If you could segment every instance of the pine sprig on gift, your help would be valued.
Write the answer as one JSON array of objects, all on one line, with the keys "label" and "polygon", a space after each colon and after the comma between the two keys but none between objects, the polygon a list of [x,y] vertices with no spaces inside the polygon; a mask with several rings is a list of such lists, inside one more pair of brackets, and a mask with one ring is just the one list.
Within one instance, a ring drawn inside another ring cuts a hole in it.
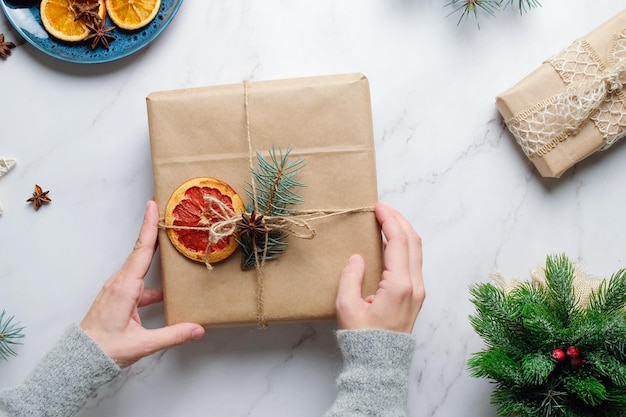
[{"label": "pine sprig on gift", "polygon": [[13,350],[13,346],[16,345],[21,344],[21,340],[24,336],[23,331],[24,327],[14,322],[14,316],[5,317],[6,313],[5,309],[0,314],[0,360],[7,360],[11,356],[15,356],[16,352]]},{"label": "pine sprig on gift", "polygon": [[626,414],[626,270],[621,270],[603,282],[591,295],[587,306],[582,307],[574,291],[575,268],[565,255],[547,257],[545,268],[545,285],[535,282],[525,283],[508,292],[492,284],[484,283],[471,286],[470,291],[476,310],[469,318],[474,329],[486,344],[486,349],[473,355],[468,361],[469,372],[473,377],[490,379],[496,383],[490,400],[500,416],[533,417],[571,417],[594,416],[617,417]]},{"label": "pine sprig on gift", "polygon": [[257,266],[257,261],[274,259],[287,248],[287,233],[279,230],[272,230],[268,231],[262,219],[266,216],[288,216],[292,211],[291,206],[302,203],[302,199],[293,189],[305,186],[295,178],[304,166],[305,162],[301,157],[294,160],[288,159],[292,148],[288,147],[284,153],[273,148],[270,152],[268,161],[259,153],[257,153],[257,167],[251,171],[254,178],[254,189],[251,182],[246,192],[250,202],[245,209],[251,215],[244,215],[243,220],[238,227],[238,240],[243,252],[241,265],[243,269],[249,269]]},{"label": "pine sprig on gift", "polygon": [[453,11],[447,16],[460,12],[461,14],[457,23],[459,24],[471,15],[474,17],[478,27],[480,28],[479,19],[479,14],[481,11],[495,17],[496,12],[504,9],[516,3],[521,15],[529,11],[534,8],[542,6],[539,0],[452,0],[444,6],[448,7],[452,7]]}]

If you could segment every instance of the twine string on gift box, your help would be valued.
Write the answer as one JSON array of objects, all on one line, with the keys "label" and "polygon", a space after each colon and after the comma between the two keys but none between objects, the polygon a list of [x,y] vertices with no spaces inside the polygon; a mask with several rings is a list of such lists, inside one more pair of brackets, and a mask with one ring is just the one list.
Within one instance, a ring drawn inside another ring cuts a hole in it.
[{"label": "twine string on gift box", "polygon": [[[365,207],[361,208],[337,210],[292,210],[288,216],[263,216],[263,220],[267,231],[281,231],[298,238],[307,239],[313,239],[316,235],[316,231],[309,223],[331,217],[347,214],[373,212],[373,207]],[[208,231],[210,235],[208,248],[223,238],[236,234],[237,230],[237,224],[242,220],[244,215],[249,213],[238,214],[228,205],[219,199],[212,196],[205,196],[205,201],[226,214],[226,216],[214,209],[213,210],[222,220],[213,223],[209,226],[162,225],[165,229],[187,230]],[[210,263],[206,262],[207,268],[211,270],[213,267]]]},{"label": "twine string on gift box", "polygon": [[543,156],[568,137],[578,134],[588,121],[592,121],[602,136],[603,142],[602,150],[606,149],[626,135],[626,95],[622,88],[626,82],[626,29],[613,35],[606,65],[593,47],[584,39],[576,41],[547,61],[559,75],[567,86],[564,90],[505,121],[509,129],[525,153],[531,160]]},{"label": "twine string on gift box", "polygon": [[[372,206],[352,209],[336,210],[303,210],[293,211],[287,216],[263,216],[263,220],[266,231],[263,255],[259,259],[256,241],[252,240],[253,250],[255,261],[257,301],[257,323],[263,328],[268,326],[264,311],[264,300],[263,267],[267,258],[267,247],[269,232],[274,231],[279,231],[298,238],[307,239],[313,239],[317,233],[310,223],[319,220],[344,214],[373,212]],[[164,228],[183,230],[189,230],[208,231],[209,239],[204,255],[206,268],[211,271],[214,267],[208,262],[209,248],[222,239],[235,235],[238,230],[237,225],[243,218],[243,214],[238,214],[228,205],[213,196],[205,196],[205,201],[222,220],[215,222],[209,226],[171,226],[163,225]]]},{"label": "twine string on gift box", "polygon": [[[375,207],[370,206],[356,207],[358,208],[322,210],[290,210],[288,214],[279,216],[273,216],[263,214],[262,219],[265,240],[262,254],[260,258],[256,240],[252,238],[256,277],[257,321],[258,327],[265,328],[269,325],[265,315],[263,274],[263,267],[267,259],[268,240],[270,232],[277,231],[300,239],[313,239],[317,234],[311,223],[320,220],[343,215],[350,214],[373,212]],[[195,226],[167,225],[160,221],[160,227],[167,229],[208,231],[209,237],[204,256],[206,268],[210,271],[213,267],[208,260],[209,249],[220,240],[232,236],[236,236],[239,230],[238,226],[245,216],[251,215],[251,213],[236,213],[233,208],[213,196],[205,196],[205,201],[220,220],[208,226]],[[245,122],[249,167],[252,174],[254,169],[252,140],[250,126],[249,105],[248,101],[249,93],[249,81],[243,81]],[[253,173],[251,177],[252,199],[254,213],[259,213],[257,188]]]}]

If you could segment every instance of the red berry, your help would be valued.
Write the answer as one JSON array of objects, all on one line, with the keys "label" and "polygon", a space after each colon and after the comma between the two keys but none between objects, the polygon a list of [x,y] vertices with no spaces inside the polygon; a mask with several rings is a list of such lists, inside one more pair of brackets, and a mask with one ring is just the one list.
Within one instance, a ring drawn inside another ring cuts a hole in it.
[{"label": "red berry", "polygon": [[583,365],[583,360],[579,357],[574,357],[570,359],[570,362],[573,368],[580,369]]},{"label": "red berry", "polygon": [[561,349],[554,349],[552,352],[552,357],[558,361],[560,362],[564,360],[566,355],[564,351]]},{"label": "red berry", "polygon": [[568,357],[573,358],[578,358],[580,355],[579,349],[578,348],[574,346],[570,346],[569,348],[568,346],[566,353]]}]

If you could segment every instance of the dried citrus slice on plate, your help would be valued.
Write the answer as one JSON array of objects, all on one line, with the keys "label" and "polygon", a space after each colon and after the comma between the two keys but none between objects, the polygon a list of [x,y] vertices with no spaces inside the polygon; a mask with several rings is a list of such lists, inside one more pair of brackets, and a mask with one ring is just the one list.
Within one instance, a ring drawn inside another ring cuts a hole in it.
[{"label": "dried citrus slice on plate", "polygon": [[[70,42],[77,42],[83,40],[91,33],[84,19],[77,19],[80,9],[77,5],[86,3],[85,1],[73,0],[42,0],[40,4],[40,14],[43,25],[47,32],[58,39]],[[104,0],[97,0],[99,7],[97,12],[100,19],[104,19],[106,15],[106,8]],[[95,5],[96,0],[92,1]]]},{"label": "dried citrus slice on plate", "polygon": [[[226,236],[210,246],[209,231],[178,228],[172,226],[207,228],[214,223],[231,217],[233,212],[239,214],[244,213],[244,205],[242,200],[230,185],[220,180],[209,177],[196,177],[186,181],[176,188],[165,206],[164,220],[167,227],[167,234],[174,247],[186,257],[195,261],[213,263],[221,261],[231,255],[238,246],[235,236]],[[222,204],[215,201],[219,200]]]},{"label": "dried citrus slice on plate", "polygon": [[158,12],[161,5],[161,0],[106,0],[107,11],[111,20],[120,28],[128,30],[135,30],[144,27],[154,19]]}]

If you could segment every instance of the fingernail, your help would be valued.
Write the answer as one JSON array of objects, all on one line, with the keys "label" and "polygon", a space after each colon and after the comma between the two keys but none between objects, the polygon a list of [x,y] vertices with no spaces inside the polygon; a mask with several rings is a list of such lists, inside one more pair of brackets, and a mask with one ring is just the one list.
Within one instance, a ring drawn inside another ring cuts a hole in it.
[{"label": "fingernail", "polygon": [[380,201],[378,203],[378,210],[389,211],[390,207],[390,206]]},{"label": "fingernail", "polygon": [[356,254],[350,255],[349,262],[359,262],[360,260],[360,255]]},{"label": "fingernail", "polygon": [[204,335],[205,332],[203,328],[197,328],[192,331],[191,338],[194,341],[201,339]]}]

